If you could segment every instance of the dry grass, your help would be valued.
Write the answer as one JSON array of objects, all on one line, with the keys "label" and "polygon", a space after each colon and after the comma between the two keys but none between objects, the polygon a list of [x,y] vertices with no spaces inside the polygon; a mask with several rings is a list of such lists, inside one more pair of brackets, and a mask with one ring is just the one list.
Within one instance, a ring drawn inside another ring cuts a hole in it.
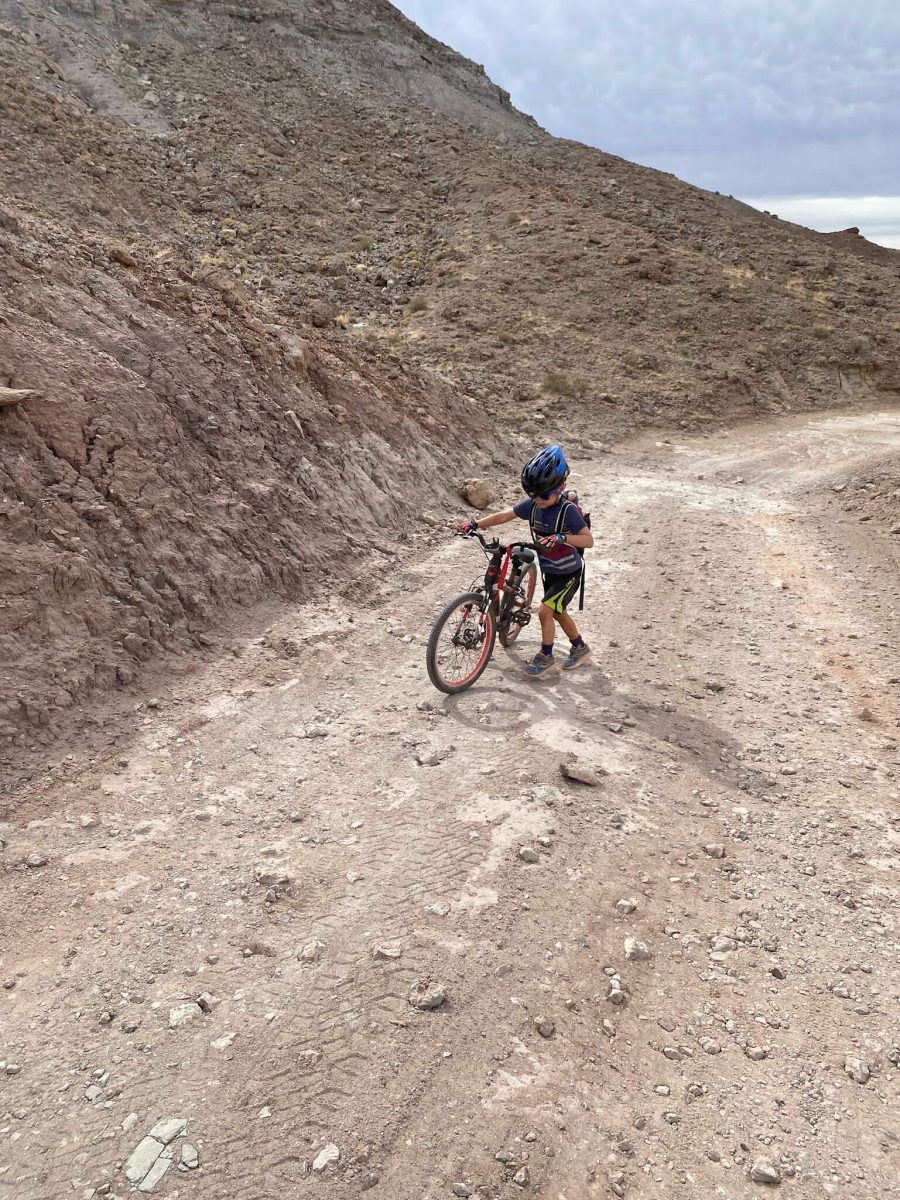
[{"label": "dry grass", "polygon": [[550,371],[545,376],[542,385],[542,390],[556,395],[565,396],[571,396],[575,394],[575,389],[574,385],[570,379],[564,372],[558,371]]}]

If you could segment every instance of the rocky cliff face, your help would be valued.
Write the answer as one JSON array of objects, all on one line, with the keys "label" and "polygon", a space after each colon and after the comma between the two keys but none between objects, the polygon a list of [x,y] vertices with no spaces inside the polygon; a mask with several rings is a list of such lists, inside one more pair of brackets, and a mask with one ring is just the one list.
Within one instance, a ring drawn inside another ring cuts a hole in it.
[{"label": "rocky cliff face", "polygon": [[0,407],[0,577],[1,737],[38,735],[98,684],[126,683],[159,647],[187,650],[209,635],[228,604],[345,576],[345,543],[327,534],[337,494],[353,547],[411,519],[425,494],[449,504],[449,483],[497,451],[489,421],[510,438],[605,436],[651,422],[696,424],[722,415],[842,402],[841,379],[854,378],[865,394],[896,387],[898,284],[892,262],[819,237],[665,176],[545,134],[476,66],[426,36],[387,3],[206,3],[0,2],[0,386],[35,393]]}]

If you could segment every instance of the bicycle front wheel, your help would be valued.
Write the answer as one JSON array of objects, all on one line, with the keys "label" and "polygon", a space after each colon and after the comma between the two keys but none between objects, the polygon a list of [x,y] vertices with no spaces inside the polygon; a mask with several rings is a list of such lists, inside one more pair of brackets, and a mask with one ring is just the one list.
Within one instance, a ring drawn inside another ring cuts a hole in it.
[{"label": "bicycle front wheel", "polygon": [[523,628],[522,624],[514,619],[514,615],[530,611],[537,580],[537,570],[533,563],[527,566],[519,584],[523,594],[519,596],[509,592],[504,598],[498,622],[498,635],[501,645],[505,648],[512,645]]},{"label": "bicycle front wheel", "polygon": [[436,619],[429,638],[426,654],[426,663],[429,676],[435,687],[447,694],[455,694],[471,686],[485,670],[492,654],[496,635],[496,622],[490,605],[486,605],[484,595],[477,592],[468,592],[451,601]]}]

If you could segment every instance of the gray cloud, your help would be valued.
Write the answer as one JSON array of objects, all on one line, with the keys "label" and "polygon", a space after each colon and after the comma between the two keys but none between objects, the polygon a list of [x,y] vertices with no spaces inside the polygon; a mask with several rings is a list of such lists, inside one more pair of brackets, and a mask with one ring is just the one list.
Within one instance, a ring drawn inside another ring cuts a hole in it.
[{"label": "gray cloud", "polygon": [[745,198],[750,204],[764,211],[773,212],[782,219],[825,232],[840,230],[856,225],[867,239],[888,247],[900,249],[900,196],[850,197],[819,197],[774,198],[764,197]]},{"label": "gray cloud", "polygon": [[511,92],[513,102],[555,134],[571,137],[638,162],[672,172],[693,183],[737,195],[900,195],[900,7],[895,0],[868,0],[851,6],[842,0],[635,0],[626,5],[605,0],[457,0],[451,7],[442,0],[400,0],[403,11],[434,36],[484,65],[494,80]]}]

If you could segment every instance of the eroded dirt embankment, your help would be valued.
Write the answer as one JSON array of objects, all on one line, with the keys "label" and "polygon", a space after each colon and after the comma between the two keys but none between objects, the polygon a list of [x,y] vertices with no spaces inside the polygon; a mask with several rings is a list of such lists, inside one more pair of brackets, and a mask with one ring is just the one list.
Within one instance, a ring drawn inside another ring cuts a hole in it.
[{"label": "eroded dirt embankment", "polygon": [[[355,577],[360,550],[373,544],[386,552],[381,565],[390,568],[393,535],[407,519],[447,500],[454,469],[467,470],[490,454],[493,442],[479,410],[432,373],[410,369],[390,353],[341,346],[308,330],[303,338],[273,322],[222,274],[185,264],[180,271],[124,263],[92,268],[69,260],[19,223],[1,234],[0,260],[0,385],[36,393],[0,410],[0,745],[49,737],[58,715],[98,689],[132,682],[139,665],[161,649],[185,652],[209,642],[227,605],[266,595],[305,595],[315,586]],[[183,306],[176,315],[172,306],[176,290]]]}]

